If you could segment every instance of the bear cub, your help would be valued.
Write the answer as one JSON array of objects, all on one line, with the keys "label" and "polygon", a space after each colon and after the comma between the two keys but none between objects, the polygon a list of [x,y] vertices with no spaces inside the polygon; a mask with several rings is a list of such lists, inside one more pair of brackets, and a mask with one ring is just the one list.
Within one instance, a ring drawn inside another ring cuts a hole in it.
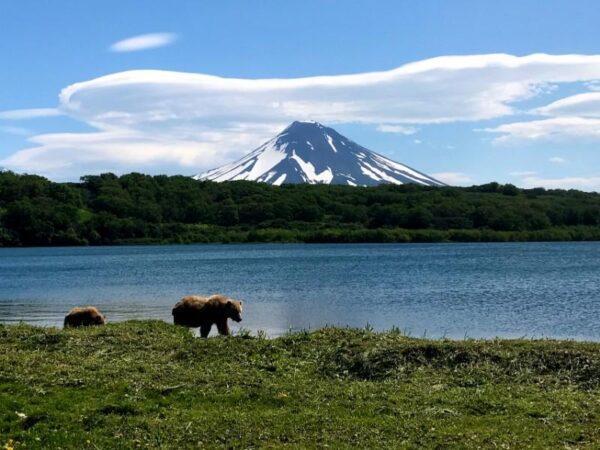
[{"label": "bear cub", "polygon": [[64,327],[78,327],[85,326],[102,325],[106,324],[106,318],[96,307],[90,306],[85,307],[76,307],[70,310],[64,320]]}]

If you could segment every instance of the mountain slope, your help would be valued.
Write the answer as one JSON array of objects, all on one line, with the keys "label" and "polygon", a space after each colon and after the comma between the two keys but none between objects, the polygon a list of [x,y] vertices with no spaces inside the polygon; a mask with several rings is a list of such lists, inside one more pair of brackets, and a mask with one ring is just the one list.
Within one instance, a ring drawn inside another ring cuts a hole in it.
[{"label": "mountain slope", "polygon": [[294,122],[282,132],[236,162],[196,175],[195,179],[217,181],[250,180],[279,185],[283,183],[339,184],[368,186],[382,184],[400,184],[411,183],[436,186],[443,185],[440,181],[404,165],[364,148],[333,130],[316,122]]}]

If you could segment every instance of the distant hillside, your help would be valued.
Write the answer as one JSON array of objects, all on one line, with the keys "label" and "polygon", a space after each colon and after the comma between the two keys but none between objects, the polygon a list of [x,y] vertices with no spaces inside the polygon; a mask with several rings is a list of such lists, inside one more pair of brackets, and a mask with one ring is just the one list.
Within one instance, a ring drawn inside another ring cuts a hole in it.
[{"label": "distant hillside", "polygon": [[244,181],[219,183],[195,180],[184,176],[151,176],[134,173],[118,177],[112,174],[83,177],[81,183],[55,183],[38,176],[1,172],[0,177],[0,246],[97,245],[132,243],[249,242],[422,242],[457,241],[558,240],[600,240],[600,194],[573,191],[534,189],[522,190],[513,186],[494,183],[466,188],[410,185],[384,185],[373,187],[293,184],[280,186]]}]

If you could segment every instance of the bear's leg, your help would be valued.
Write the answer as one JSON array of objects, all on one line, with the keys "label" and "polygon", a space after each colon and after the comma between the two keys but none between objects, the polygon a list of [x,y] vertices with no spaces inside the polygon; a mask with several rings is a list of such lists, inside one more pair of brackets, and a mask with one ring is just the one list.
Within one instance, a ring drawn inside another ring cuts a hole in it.
[{"label": "bear's leg", "polygon": [[222,335],[226,335],[224,336],[230,335],[230,332],[226,318],[222,319],[221,319],[217,322],[217,326],[218,332]]},{"label": "bear's leg", "polygon": [[201,337],[206,338],[207,338],[209,334],[212,327],[212,323],[208,322],[209,323],[202,323],[200,327],[200,331]]}]

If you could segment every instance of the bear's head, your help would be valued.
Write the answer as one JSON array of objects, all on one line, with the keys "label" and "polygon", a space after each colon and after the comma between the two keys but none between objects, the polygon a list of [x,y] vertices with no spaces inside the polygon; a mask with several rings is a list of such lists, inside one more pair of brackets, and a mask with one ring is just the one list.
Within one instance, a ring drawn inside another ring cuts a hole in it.
[{"label": "bear's head", "polygon": [[242,322],[242,315],[241,317],[243,307],[242,306],[243,301],[232,300],[234,299],[228,299],[226,306],[227,314],[229,318],[237,322]]},{"label": "bear's head", "polygon": [[95,323],[99,325],[103,325],[107,323],[107,320],[105,315],[101,313],[100,313],[94,317],[94,319]]},{"label": "bear's head", "polygon": [[92,306],[88,306],[82,309],[87,313],[89,319],[93,324],[102,325],[106,323],[106,316],[99,311],[96,307]]}]

